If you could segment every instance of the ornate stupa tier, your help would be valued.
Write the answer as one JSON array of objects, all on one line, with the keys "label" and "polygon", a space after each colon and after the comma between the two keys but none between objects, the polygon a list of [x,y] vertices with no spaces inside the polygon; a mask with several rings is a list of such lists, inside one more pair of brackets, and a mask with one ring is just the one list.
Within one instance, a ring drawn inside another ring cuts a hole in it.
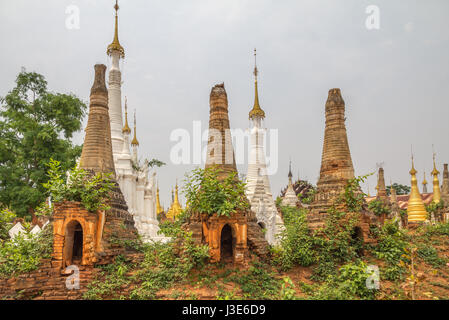
[{"label": "ornate stupa tier", "polygon": [[416,176],[417,172],[414,167],[413,158],[412,161],[412,168],[410,172],[411,178],[411,191],[408,203],[407,213],[408,215],[408,223],[418,223],[423,222],[427,220],[427,212],[424,205],[421,195],[418,188],[418,182]]},{"label": "ornate stupa tier", "polygon": [[264,139],[265,131],[262,127],[262,122],[265,116],[264,112],[261,108],[259,102],[257,83],[258,69],[255,63],[254,73],[255,79],[255,94],[254,105],[249,115],[251,125],[250,130],[250,150],[247,177],[246,178],[246,195],[250,203],[252,211],[256,213],[257,222],[266,229],[265,238],[269,243],[273,245],[277,243],[277,236],[283,228],[283,221],[277,210],[271,191],[267,170],[264,147]]},{"label": "ornate stupa tier", "polygon": [[209,132],[206,161],[206,169],[214,166],[221,170],[223,178],[232,172],[237,172],[234,153],[232,143],[228,113],[228,102],[227,95],[224,84],[218,84],[212,88],[210,96],[210,109]]}]

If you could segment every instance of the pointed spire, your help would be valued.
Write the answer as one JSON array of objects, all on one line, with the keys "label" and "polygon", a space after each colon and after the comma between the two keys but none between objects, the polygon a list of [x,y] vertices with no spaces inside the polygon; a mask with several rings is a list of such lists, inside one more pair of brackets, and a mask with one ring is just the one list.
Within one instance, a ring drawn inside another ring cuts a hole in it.
[{"label": "pointed spire", "polygon": [[178,184],[176,179],[175,192],[175,194],[174,203],[179,205],[179,201],[178,190]]},{"label": "pointed spire", "polygon": [[127,102],[127,98],[125,95],[125,124],[122,130],[123,133],[129,135],[131,132],[131,130],[128,124],[128,111]]},{"label": "pointed spire", "polygon": [[293,177],[291,169],[291,165],[292,163],[290,159],[289,166],[289,174],[288,172],[289,183],[292,184],[292,177]]},{"label": "pointed spire", "polygon": [[427,186],[428,183],[426,179],[426,174],[424,169],[424,171],[422,184],[423,186],[423,193],[428,193]]},{"label": "pointed spire", "polygon": [[434,165],[432,173],[431,173],[433,177],[433,202],[438,203],[441,201],[441,195],[440,184],[438,176],[441,173],[437,170],[436,165],[436,154],[437,153],[433,152],[433,165]]},{"label": "pointed spire", "polygon": [[160,203],[159,186],[157,182],[156,200],[156,212],[158,215],[164,212],[164,211]]},{"label": "pointed spire", "polygon": [[370,188],[368,184],[368,188],[367,197],[371,197],[370,192]]},{"label": "pointed spire", "polygon": [[107,53],[110,57],[114,51],[118,51],[119,52],[121,57],[123,58],[125,57],[125,53],[124,49],[120,44],[118,36],[118,12],[119,8],[118,4],[118,0],[116,0],[116,3],[114,7],[115,11],[115,23],[114,38],[112,43],[108,46],[107,51]]},{"label": "pointed spire", "polygon": [[250,119],[257,118],[255,117],[265,118],[265,113],[261,108],[259,103],[258,90],[258,83],[257,76],[258,78],[257,59],[257,52],[255,48],[254,50],[255,64],[254,72],[255,80],[255,97],[253,109],[250,111],[249,116]]},{"label": "pointed spire", "polygon": [[418,188],[418,182],[416,176],[417,172],[414,166],[414,158],[412,152],[412,169],[410,170],[411,180],[411,192],[409,197],[407,211],[408,217],[408,221],[413,223],[414,222],[424,222],[427,218],[427,212],[424,205],[421,195]]},{"label": "pointed spire", "polygon": [[132,146],[139,146],[139,143],[137,139],[136,132],[136,110],[134,113],[134,135],[133,139],[131,143]]}]

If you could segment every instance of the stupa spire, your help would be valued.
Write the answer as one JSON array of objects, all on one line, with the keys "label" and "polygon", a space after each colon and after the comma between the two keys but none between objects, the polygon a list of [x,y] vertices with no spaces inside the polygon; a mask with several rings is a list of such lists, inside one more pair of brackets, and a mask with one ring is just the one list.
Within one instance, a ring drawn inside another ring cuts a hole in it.
[{"label": "stupa spire", "polygon": [[86,132],[80,161],[80,167],[87,170],[90,170],[96,173],[112,173],[115,177],[115,169],[112,152],[111,134],[108,110],[108,91],[105,82],[105,78],[106,66],[98,63],[95,67],[95,76],[94,83],[91,89],[88,122],[85,131]]},{"label": "stupa spire", "polygon": [[436,154],[434,151],[433,156],[433,170],[431,174],[432,174],[433,178],[433,202],[438,203],[441,201],[441,195],[440,184],[438,176],[441,173],[437,170],[436,165]]},{"label": "stupa spire", "polygon": [[428,183],[426,179],[426,174],[424,169],[423,178],[422,184],[423,186],[423,193],[428,193],[427,186]]},{"label": "stupa spire", "polygon": [[118,4],[118,0],[116,0],[116,3],[114,7],[115,11],[115,25],[113,42],[108,46],[107,50],[107,54],[110,56],[112,55],[113,51],[117,51],[119,52],[121,57],[123,58],[125,57],[125,53],[124,49],[120,44],[118,34],[118,12],[119,8]]},{"label": "stupa spire", "polygon": [[257,52],[255,48],[254,50],[255,64],[253,75],[254,73],[255,79],[255,95],[254,104],[252,109],[249,114],[249,118],[252,119],[258,117],[263,118],[261,119],[265,118],[265,112],[261,109],[259,101],[258,90],[258,78],[257,57]]},{"label": "stupa spire", "polygon": [[162,213],[163,211],[164,213],[164,211],[160,203],[159,186],[157,183],[156,199],[156,212],[158,215]]},{"label": "stupa spire", "polygon": [[424,205],[421,195],[418,188],[418,182],[416,176],[417,172],[414,166],[414,158],[412,154],[412,167],[410,171],[411,179],[411,192],[409,198],[407,211],[408,217],[408,221],[413,223],[420,222],[424,222],[427,218],[427,212]]},{"label": "stupa spire", "polygon": [[122,130],[123,133],[129,135],[131,132],[131,130],[128,123],[128,110],[127,101],[127,97],[125,97],[125,124]]},{"label": "stupa spire", "polygon": [[133,139],[131,143],[132,146],[139,146],[139,143],[137,139],[136,130],[136,110],[134,113],[134,135]]}]

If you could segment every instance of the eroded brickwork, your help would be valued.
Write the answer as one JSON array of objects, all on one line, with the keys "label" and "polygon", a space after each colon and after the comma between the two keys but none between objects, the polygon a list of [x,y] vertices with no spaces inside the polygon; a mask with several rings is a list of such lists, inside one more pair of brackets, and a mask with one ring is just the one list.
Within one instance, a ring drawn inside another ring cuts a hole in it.
[{"label": "eroded brickwork", "polygon": [[[336,88],[329,90],[328,97],[325,107],[325,129],[320,176],[317,186],[317,192],[315,196],[314,201],[311,205],[311,210],[308,215],[308,219],[310,227],[315,230],[323,226],[328,214],[328,210],[334,205],[336,200],[344,190],[349,180],[354,178],[354,169],[349,147],[345,123],[345,103],[342,97],[340,89]],[[369,225],[378,221],[373,214],[363,211],[361,221],[359,227],[362,232],[365,242],[369,242]],[[344,205],[338,205],[337,210],[345,210]]]},{"label": "eroded brickwork", "polygon": [[[268,253],[268,243],[265,238],[261,228],[257,223],[257,219],[255,213],[250,210],[245,211],[239,211],[229,217],[197,213],[193,214],[184,226],[187,230],[192,231],[194,240],[198,243],[208,243],[210,250],[211,261],[216,262],[221,261],[223,257],[223,247],[226,230],[229,230],[229,237],[232,237],[232,256],[232,262],[241,264],[246,262],[249,255],[249,249],[261,257],[265,257]],[[210,112],[209,135],[206,164],[206,169],[215,166],[222,172],[219,178],[225,178],[230,173],[237,171],[231,137],[228,113],[228,104],[227,95],[223,83],[213,87],[210,96]]]}]

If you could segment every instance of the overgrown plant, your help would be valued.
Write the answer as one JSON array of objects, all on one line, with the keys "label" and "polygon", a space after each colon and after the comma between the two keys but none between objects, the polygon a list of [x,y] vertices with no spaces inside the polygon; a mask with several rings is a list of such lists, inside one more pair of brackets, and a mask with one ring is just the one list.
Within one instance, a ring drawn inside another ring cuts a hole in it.
[{"label": "overgrown plant", "polygon": [[51,226],[46,226],[41,233],[34,235],[29,232],[21,233],[14,238],[6,241],[0,242],[0,277],[9,277],[31,271],[36,270],[40,264],[41,260],[50,258],[53,250],[52,244],[53,238],[53,231]]},{"label": "overgrown plant", "polygon": [[76,166],[70,171],[68,175],[65,175],[61,168],[60,162],[55,160],[51,159],[48,165],[49,169],[48,172],[49,180],[44,185],[54,202],[71,201],[81,202],[88,212],[95,212],[99,210],[108,210],[107,200],[107,196],[114,186],[114,184],[111,178],[111,174],[99,174],[93,175],[86,171]]},{"label": "overgrown plant", "polygon": [[216,214],[219,216],[230,216],[234,213],[240,210],[247,210],[250,206],[245,194],[245,183],[239,180],[235,172],[231,173],[223,179],[218,179],[222,171],[214,167],[205,169],[197,168],[190,174],[186,176],[186,181],[183,190],[187,200],[187,213],[193,213]]},{"label": "overgrown plant", "polygon": [[9,239],[9,235],[8,233],[11,228],[13,225],[12,223],[16,216],[11,210],[7,209],[2,209],[4,210],[0,210],[0,241]]},{"label": "overgrown plant", "polygon": [[295,265],[308,266],[315,262],[315,255],[313,250],[314,242],[309,230],[306,218],[306,210],[289,207],[282,207],[285,228],[280,237],[280,246],[277,246],[272,249],[273,256],[272,260],[274,264],[283,270],[287,270],[291,268]]}]

